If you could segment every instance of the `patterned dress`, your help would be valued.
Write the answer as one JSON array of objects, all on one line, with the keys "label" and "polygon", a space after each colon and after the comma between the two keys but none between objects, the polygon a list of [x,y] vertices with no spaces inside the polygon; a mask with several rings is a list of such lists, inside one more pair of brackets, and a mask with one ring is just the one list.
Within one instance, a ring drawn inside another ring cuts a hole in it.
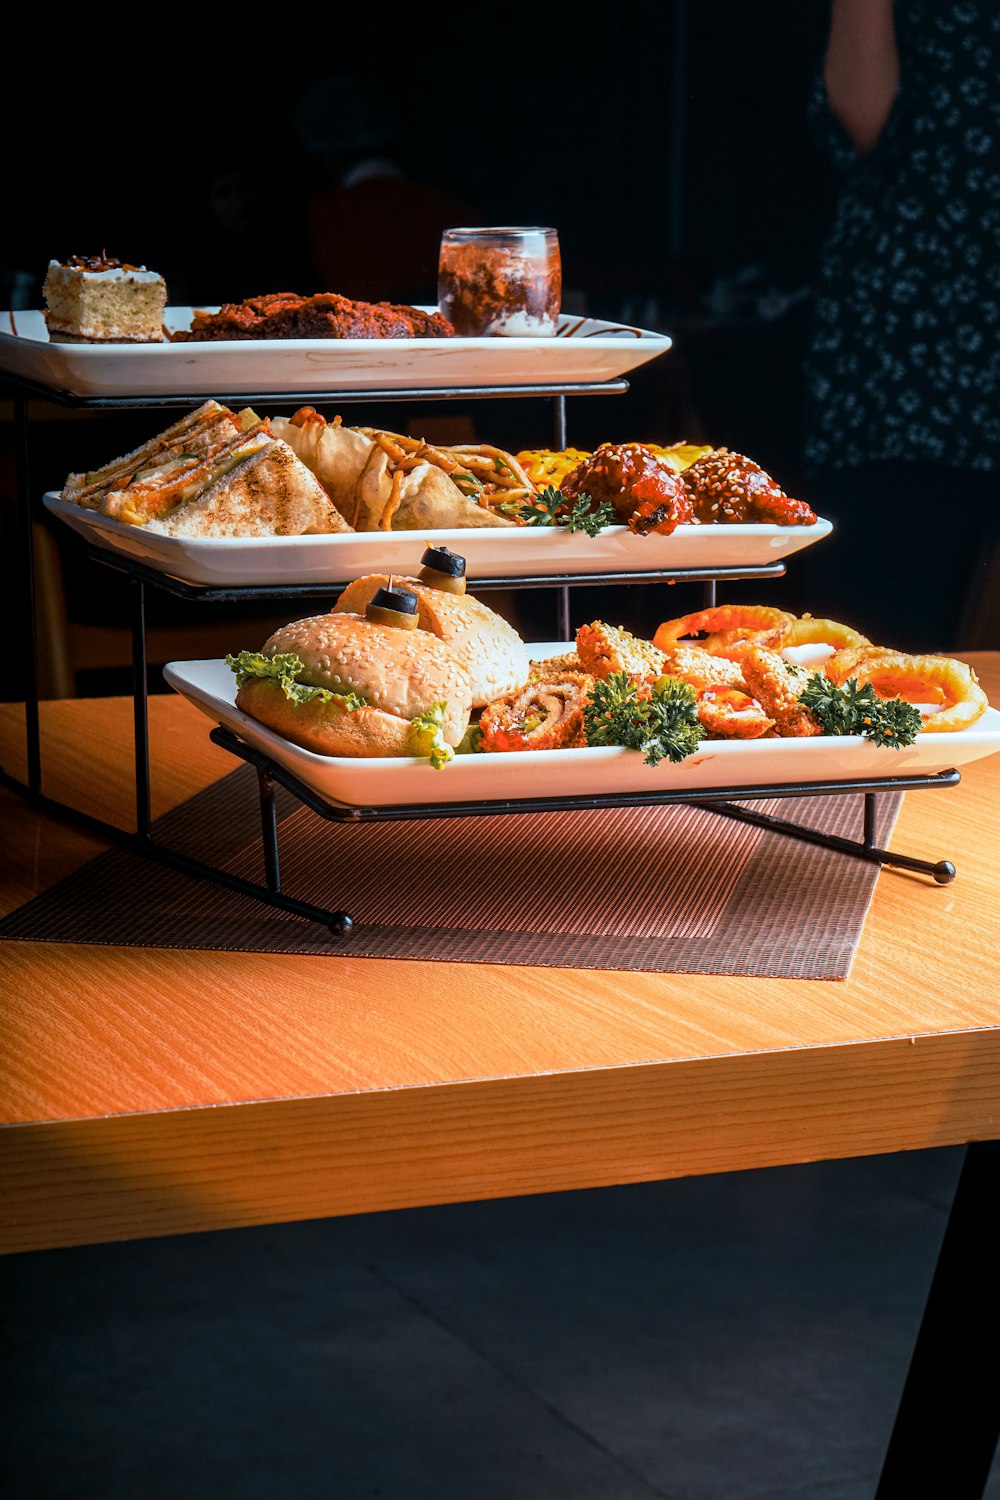
[{"label": "patterned dress", "polygon": [[901,84],[888,120],[872,153],[859,155],[829,109],[821,74],[817,77],[810,113],[819,138],[844,176],[831,229],[821,250],[811,345],[807,358],[805,462],[810,471],[848,468],[880,460],[926,461],[968,471],[1000,469],[1000,4],[996,0],[896,0],[895,17]]}]

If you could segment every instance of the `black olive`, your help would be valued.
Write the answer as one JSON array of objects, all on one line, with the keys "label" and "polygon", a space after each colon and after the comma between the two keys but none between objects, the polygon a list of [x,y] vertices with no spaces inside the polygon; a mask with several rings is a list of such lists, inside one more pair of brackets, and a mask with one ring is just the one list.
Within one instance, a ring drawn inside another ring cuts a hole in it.
[{"label": "black olive", "polygon": [[457,594],[464,594],[466,586],[466,559],[444,546],[431,546],[424,550],[419,576],[420,580],[429,586]]},{"label": "black olive", "polygon": [[408,629],[418,628],[418,599],[411,591],[399,588],[380,587],[366,608],[366,618],[373,622]]}]

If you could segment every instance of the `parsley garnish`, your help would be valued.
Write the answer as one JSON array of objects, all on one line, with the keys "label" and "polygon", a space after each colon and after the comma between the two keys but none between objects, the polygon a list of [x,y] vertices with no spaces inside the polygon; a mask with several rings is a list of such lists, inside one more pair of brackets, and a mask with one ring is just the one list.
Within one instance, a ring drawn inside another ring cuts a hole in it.
[{"label": "parsley garnish", "polygon": [[581,530],[591,537],[595,537],[604,527],[614,524],[615,514],[613,506],[607,501],[601,501],[596,510],[589,509],[592,502],[589,496],[583,494],[577,499],[569,513],[559,519],[558,524],[566,527],[570,532]]},{"label": "parsley garnish", "polygon": [[813,673],[798,701],[810,711],[827,735],[861,735],[877,745],[897,749],[914,742],[923,722],[919,710],[902,698],[879,699],[870,683],[860,686],[854,677],[838,687],[820,674]]},{"label": "parsley garnish", "polygon": [[647,765],[656,766],[663,758],[678,763],[693,753],[706,734],[698,720],[695,692],[688,684],[672,677],[660,677],[650,690],[633,682],[625,672],[619,672],[595,683],[583,713],[588,746],[619,745],[643,751]]},{"label": "parsley garnish", "polygon": [[584,492],[566,509],[569,504],[560,490],[549,484],[528,503],[504,502],[500,507],[505,513],[532,526],[564,526],[569,532],[582,531],[593,538],[605,527],[614,524],[615,516],[613,505],[603,500],[594,510],[592,498]]}]

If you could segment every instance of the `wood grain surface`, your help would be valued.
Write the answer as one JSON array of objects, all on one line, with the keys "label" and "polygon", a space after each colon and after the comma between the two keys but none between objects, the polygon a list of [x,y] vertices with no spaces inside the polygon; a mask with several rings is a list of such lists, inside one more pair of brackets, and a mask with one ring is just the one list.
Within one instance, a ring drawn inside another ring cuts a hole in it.
[{"label": "wood grain surface", "polygon": [[[516,968],[308,956],[195,953],[8,942],[0,948],[3,1041],[0,1059],[0,1249],[10,1251],[611,1183],[962,1142],[1000,1134],[1000,1004],[996,952],[999,755],[966,767],[958,788],[908,794],[891,843],[900,850],[956,862],[959,877],[951,886],[883,870],[849,981],[835,982]],[[131,802],[130,705],[120,700],[78,700],[44,705],[44,790],[118,822],[126,822]],[[62,877],[103,846],[0,792],[4,834],[0,903],[6,911]],[[232,759],[207,740],[208,720],[176,697],[150,700],[155,814],[232,768]],[[0,755],[6,770],[19,772],[19,710],[0,707]],[[1000,702],[1000,655],[971,656],[992,699]]]}]

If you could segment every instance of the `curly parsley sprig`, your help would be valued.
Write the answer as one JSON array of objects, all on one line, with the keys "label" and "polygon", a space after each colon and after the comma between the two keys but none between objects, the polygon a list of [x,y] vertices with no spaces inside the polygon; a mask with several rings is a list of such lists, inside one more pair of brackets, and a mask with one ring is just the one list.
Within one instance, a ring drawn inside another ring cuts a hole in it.
[{"label": "curly parsley sprig", "polygon": [[615,523],[614,507],[607,501],[602,501],[594,509],[591,497],[584,492],[570,505],[560,490],[550,485],[541,490],[529,503],[511,501],[499,506],[504,513],[531,526],[561,526],[571,532],[582,531],[593,538],[605,527]]},{"label": "curly parsley sprig", "polygon": [[920,731],[923,723],[919,710],[902,698],[879,699],[870,683],[860,686],[855,678],[849,678],[841,685],[834,684],[820,674],[813,673],[799,697],[799,702],[810,711],[827,735],[861,735],[877,745],[897,749],[913,743]]},{"label": "curly parsley sprig", "polygon": [[584,709],[584,722],[588,746],[619,745],[642,751],[647,764],[655,766],[665,757],[676,764],[692,754],[706,734],[698,720],[695,692],[688,684],[672,677],[660,677],[651,690],[632,681],[625,672],[619,672],[595,683]]}]

